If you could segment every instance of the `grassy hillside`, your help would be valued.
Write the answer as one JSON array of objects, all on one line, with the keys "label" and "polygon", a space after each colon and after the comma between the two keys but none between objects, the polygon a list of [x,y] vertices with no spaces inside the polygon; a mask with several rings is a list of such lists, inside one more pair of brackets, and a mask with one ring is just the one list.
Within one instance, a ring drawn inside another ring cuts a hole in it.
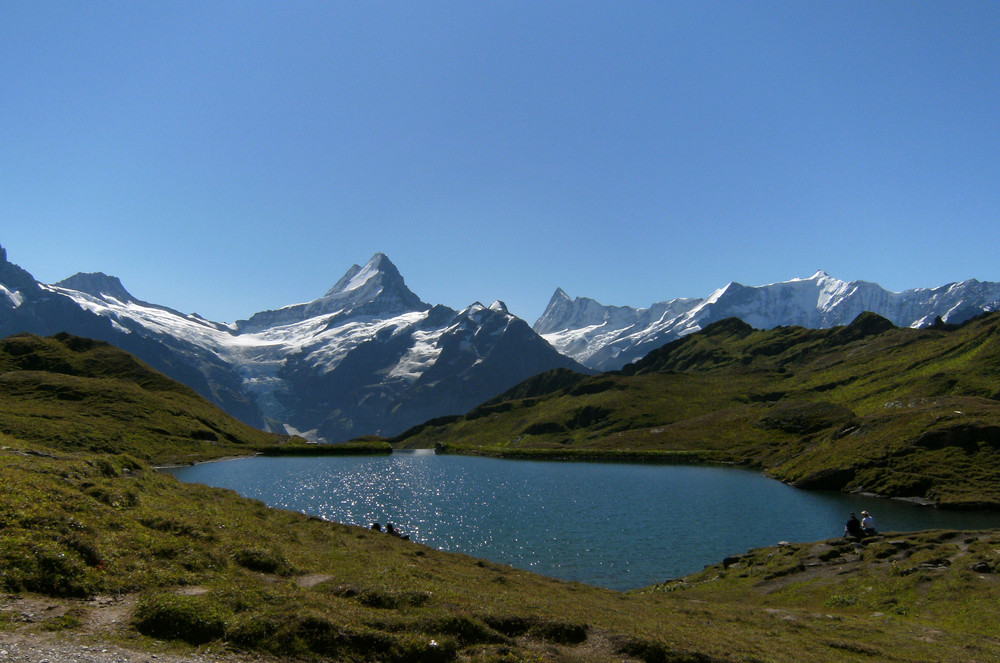
[{"label": "grassy hillside", "polygon": [[[1000,596],[1000,580],[997,575],[1000,533],[993,531],[930,531],[904,535],[886,534],[855,543],[839,539],[807,543],[785,543],[732,556],[702,572],[645,590],[648,596],[662,594],[664,602],[675,601],[693,606],[726,603],[742,606],[749,620],[762,613],[771,616],[774,636],[811,631],[810,636],[820,638],[816,645],[840,651],[842,660],[930,660],[933,656],[928,649],[951,640],[954,650],[940,654],[942,661],[992,661],[999,631],[994,617]],[[826,620],[832,627],[822,634],[815,630],[817,620]],[[792,653],[787,660],[812,660]],[[908,645],[896,641],[897,637],[910,638]]]},{"label": "grassy hillside", "polygon": [[256,448],[277,447],[290,439],[266,433],[241,423],[208,402],[191,389],[164,376],[131,355],[105,343],[63,334],[48,338],[22,334],[0,340],[0,433],[63,450],[123,453],[163,463],[186,462],[236,454],[249,454]]},{"label": "grassy hillside", "polygon": [[752,552],[683,581],[624,594],[543,577],[466,556],[441,552],[381,533],[273,509],[225,490],[181,483],[128,456],[50,451],[5,438],[0,457],[0,589],[0,629],[66,632],[78,643],[94,638],[153,653],[191,646],[218,658],[226,653],[270,653],[285,659],[352,661],[692,661],[705,662],[886,660],[891,661],[995,660],[999,655],[996,533],[920,533],[886,537],[859,552],[841,540]]},{"label": "grassy hillside", "polygon": [[[3,406],[0,418],[0,629],[28,643],[34,633],[62,634],[75,646],[126,648],[130,658],[188,652],[219,661],[301,660],[360,661],[615,661],[724,663],[774,661],[985,661],[1000,658],[997,618],[1000,537],[994,532],[905,534],[880,537],[858,547],[839,540],[750,551],[694,576],[641,591],[621,593],[543,577],[466,556],[441,552],[382,533],[267,507],[227,490],[182,484],[151,465],[182,455],[215,453],[255,442],[233,424],[199,408],[196,396],[105,346],[63,336],[48,340],[20,336],[3,344]],[[217,438],[191,441],[180,432],[210,430]]]},{"label": "grassy hillside", "polygon": [[869,491],[890,496],[920,497],[953,507],[1000,507],[1000,314],[985,315],[957,328],[903,329],[871,314],[864,314],[849,326],[824,330],[790,327],[759,331],[731,318],[665,346],[622,371],[590,377],[548,373],[460,417],[429,423],[405,433],[393,442],[408,447],[442,446],[447,451],[515,456],[540,455],[573,458],[625,457],[669,461],[724,462],[762,468],[778,478],[803,487]]}]

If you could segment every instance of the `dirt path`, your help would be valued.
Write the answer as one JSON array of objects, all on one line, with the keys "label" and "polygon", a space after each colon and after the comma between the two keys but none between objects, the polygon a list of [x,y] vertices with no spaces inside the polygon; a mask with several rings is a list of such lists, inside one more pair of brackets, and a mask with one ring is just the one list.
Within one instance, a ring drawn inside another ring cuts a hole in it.
[{"label": "dirt path", "polygon": [[[127,626],[137,600],[134,595],[104,596],[88,600],[61,600],[27,596],[5,595],[0,598],[0,616],[4,623],[4,630],[0,631],[0,663],[267,663],[263,656],[225,651],[217,646],[180,654],[164,643],[153,642],[150,649],[131,648],[126,644],[116,644],[127,632]],[[73,621],[75,625],[66,630],[54,632],[47,630],[61,622]]]}]

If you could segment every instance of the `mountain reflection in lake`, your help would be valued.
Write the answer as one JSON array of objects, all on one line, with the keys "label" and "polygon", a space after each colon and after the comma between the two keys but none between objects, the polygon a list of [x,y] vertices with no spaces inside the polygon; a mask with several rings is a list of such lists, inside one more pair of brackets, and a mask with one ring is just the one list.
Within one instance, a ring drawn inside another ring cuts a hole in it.
[{"label": "mountain reflection in lake", "polygon": [[180,480],[228,488],[272,506],[312,514],[333,521],[362,526],[390,522],[411,539],[438,549],[463,553],[547,575],[617,589],[631,589],[691,573],[732,554],[781,541],[805,541],[838,537],[850,512],[871,511],[880,530],[1000,527],[1000,514],[944,511],[887,500],[834,493],[800,491],[747,470],[713,467],[499,460],[479,457],[440,455],[426,452],[397,452],[389,456],[292,458],[258,457],[170,469]]}]

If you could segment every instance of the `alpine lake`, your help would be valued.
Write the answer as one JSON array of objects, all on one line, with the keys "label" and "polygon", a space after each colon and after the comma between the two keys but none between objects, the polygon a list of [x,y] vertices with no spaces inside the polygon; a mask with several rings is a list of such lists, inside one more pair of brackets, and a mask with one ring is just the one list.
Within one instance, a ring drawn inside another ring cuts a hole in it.
[{"label": "alpine lake", "polygon": [[513,460],[454,455],[437,455],[430,449],[374,456],[254,457],[166,469],[181,481],[228,488],[273,507],[298,511],[333,521],[366,527],[390,524],[409,539],[441,550],[462,553],[553,577],[620,590],[634,589],[692,573],[733,554],[782,541],[809,541],[840,537],[849,514],[869,510],[880,531],[1000,528],[1000,513],[941,510],[877,497],[796,489],[750,470],[727,467]]}]

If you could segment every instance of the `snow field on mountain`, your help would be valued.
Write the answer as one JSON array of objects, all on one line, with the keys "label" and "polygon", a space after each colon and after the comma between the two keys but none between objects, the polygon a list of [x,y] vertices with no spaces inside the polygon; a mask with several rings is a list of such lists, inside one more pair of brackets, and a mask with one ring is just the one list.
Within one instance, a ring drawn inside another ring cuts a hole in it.
[{"label": "snow field on mountain", "polygon": [[930,289],[914,289],[896,293],[866,281],[845,282],[818,271],[810,277],[751,287],[732,282],[703,299],[682,299],[656,303],[645,309],[602,305],[589,298],[570,299],[562,289],[557,289],[544,313],[533,328],[561,352],[594,369],[613,370],[639,358],[653,348],[700,329],[710,323],[729,317],[737,317],[754,327],[762,329],[793,325],[816,328],[846,325],[863,312],[870,311],[887,318],[898,326],[927,326],[939,316],[946,321],[960,322],[978,313],[1000,308],[1000,284],[970,280]]},{"label": "snow field on mountain", "polygon": [[23,302],[23,296],[17,291],[12,291],[0,284],[0,294],[3,294],[7,298],[11,305],[11,308],[18,308]]}]

